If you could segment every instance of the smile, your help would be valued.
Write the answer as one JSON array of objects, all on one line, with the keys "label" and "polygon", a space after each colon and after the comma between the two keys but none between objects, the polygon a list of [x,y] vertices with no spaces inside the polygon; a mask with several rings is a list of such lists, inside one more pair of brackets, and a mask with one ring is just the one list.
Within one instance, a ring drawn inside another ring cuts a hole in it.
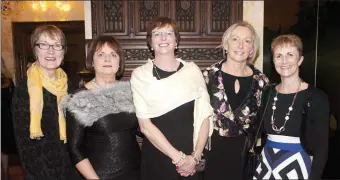
[{"label": "smile", "polygon": [[158,45],[161,47],[165,47],[170,45],[167,43],[162,43]]},{"label": "smile", "polygon": [[57,59],[52,57],[48,57],[44,59],[47,61],[55,61]]}]

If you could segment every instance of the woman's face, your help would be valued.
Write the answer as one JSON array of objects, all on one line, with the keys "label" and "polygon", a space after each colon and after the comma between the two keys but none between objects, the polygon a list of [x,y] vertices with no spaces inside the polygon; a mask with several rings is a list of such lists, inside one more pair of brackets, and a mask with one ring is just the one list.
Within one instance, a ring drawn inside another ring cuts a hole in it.
[{"label": "woman's face", "polygon": [[279,46],[274,49],[273,58],[274,56],[274,65],[276,70],[281,77],[290,77],[296,75],[298,75],[299,71],[299,67],[303,61],[303,56],[300,55],[298,50],[295,46],[287,45],[282,45],[284,46]]},{"label": "woman's face", "polygon": [[250,29],[246,27],[238,26],[232,32],[226,43],[225,47],[226,47],[228,59],[235,60],[233,61],[243,62],[253,55],[253,47],[254,43],[253,40],[253,35]]},{"label": "woman's face", "polygon": [[152,31],[152,41],[151,46],[153,49],[156,57],[158,55],[170,54],[174,54],[175,47],[177,46],[176,39],[176,37],[172,26],[171,25],[167,25],[161,28],[156,28],[153,30]]},{"label": "woman's face", "polygon": [[51,39],[48,35],[44,34],[42,34],[39,38],[36,44],[35,49],[35,53],[37,57],[37,60],[41,68],[46,71],[56,70],[60,65],[62,61],[64,58],[64,48],[59,38]]},{"label": "woman's face", "polygon": [[110,75],[115,76],[119,68],[120,57],[116,51],[115,51],[110,47],[106,44],[103,45],[103,46],[94,53],[93,60],[93,66],[96,73],[96,74],[103,75]]}]

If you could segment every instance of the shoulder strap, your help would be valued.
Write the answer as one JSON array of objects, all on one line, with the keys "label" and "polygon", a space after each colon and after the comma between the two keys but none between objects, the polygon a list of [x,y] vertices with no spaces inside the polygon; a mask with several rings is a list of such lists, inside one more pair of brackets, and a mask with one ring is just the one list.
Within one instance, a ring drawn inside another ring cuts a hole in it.
[{"label": "shoulder strap", "polygon": [[[261,104],[261,106],[266,105],[263,107],[265,107],[263,111],[261,109],[261,113],[262,112],[260,116],[257,117],[261,118],[260,121],[260,122],[255,135],[255,139],[254,142],[252,142],[251,146],[250,151],[254,151],[254,147],[256,143],[256,139],[261,128],[264,117],[264,115],[267,109],[270,99],[271,94],[273,90],[273,86],[272,85],[268,86],[269,90],[269,93],[265,93],[264,95],[266,95],[262,97],[263,99],[263,100]],[[265,104],[262,103],[266,102],[265,103]]]}]

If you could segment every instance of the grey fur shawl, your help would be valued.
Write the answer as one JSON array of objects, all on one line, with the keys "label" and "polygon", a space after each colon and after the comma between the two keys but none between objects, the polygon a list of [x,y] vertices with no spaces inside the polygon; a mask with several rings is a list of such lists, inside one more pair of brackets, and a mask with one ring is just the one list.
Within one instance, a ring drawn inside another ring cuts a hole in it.
[{"label": "grey fur shawl", "polygon": [[77,121],[85,126],[92,126],[93,123],[99,119],[109,114],[116,114],[122,112],[132,113],[135,112],[132,97],[132,93],[130,87],[130,83],[126,81],[121,81],[116,83],[110,87],[98,89],[90,90],[84,90],[71,95],[65,97],[62,102],[62,106],[64,113],[67,111],[73,114],[74,117]]}]

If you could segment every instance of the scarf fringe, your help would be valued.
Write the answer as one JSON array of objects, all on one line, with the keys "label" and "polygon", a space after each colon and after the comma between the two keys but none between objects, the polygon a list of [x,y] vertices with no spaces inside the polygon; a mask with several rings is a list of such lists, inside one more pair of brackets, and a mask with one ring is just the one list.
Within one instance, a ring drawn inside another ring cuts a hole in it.
[{"label": "scarf fringe", "polygon": [[30,139],[35,139],[39,140],[43,137],[45,136],[41,133],[30,133]]}]

